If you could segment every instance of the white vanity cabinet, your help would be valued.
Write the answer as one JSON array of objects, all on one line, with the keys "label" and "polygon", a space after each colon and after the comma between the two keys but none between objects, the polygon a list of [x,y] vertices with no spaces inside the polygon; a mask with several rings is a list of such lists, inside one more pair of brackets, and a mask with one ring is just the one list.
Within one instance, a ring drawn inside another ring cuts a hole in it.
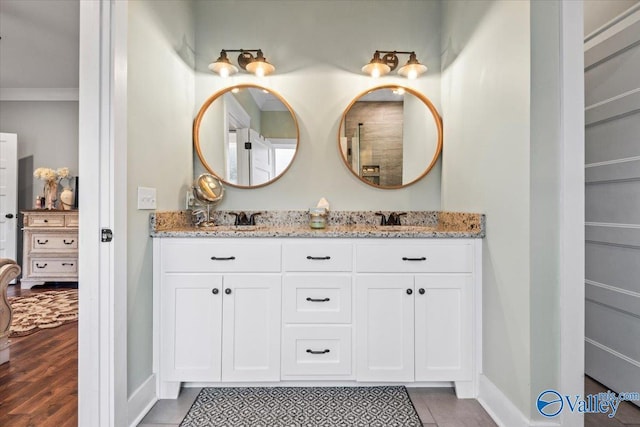
[{"label": "white vanity cabinet", "polygon": [[280,381],[281,294],[280,244],[268,242],[259,243],[247,241],[223,243],[207,239],[160,239],[154,241],[155,276],[154,280],[158,309],[156,313],[156,364],[158,368],[159,398],[177,398],[181,382],[209,382]]},{"label": "white vanity cabinet", "polygon": [[429,384],[454,383],[459,398],[477,396],[477,380],[481,370],[481,239],[377,238],[294,238],[290,237],[186,238],[154,238],[155,356],[160,398],[176,398],[182,382],[202,384],[223,382],[247,385],[275,381],[290,385],[379,383],[383,382]]},{"label": "white vanity cabinet", "polygon": [[333,239],[313,240],[303,239],[283,242],[283,335],[282,358],[282,378],[288,380],[353,380],[353,365],[352,292],[353,246],[351,242],[337,241]]},{"label": "white vanity cabinet", "polygon": [[442,241],[409,241],[405,244],[364,243],[356,245],[357,350],[357,381],[411,381],[422,382],[455,381],[458,397],[468,397],[473,394],[474,326],[474,281],[480,278],[472,273],[480,268],[474,253],[476,249],[471,241],[446,240]]}]

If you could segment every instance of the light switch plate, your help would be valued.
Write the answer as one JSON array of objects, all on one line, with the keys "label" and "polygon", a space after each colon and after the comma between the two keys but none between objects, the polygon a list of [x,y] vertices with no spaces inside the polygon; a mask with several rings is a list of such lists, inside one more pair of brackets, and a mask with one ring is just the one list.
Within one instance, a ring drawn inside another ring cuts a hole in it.
[{"label": "light switch plate", "polygon": [[150,209],[156,209],[156,188],[138,187],[138,200],[137,207],[139,210]]}]

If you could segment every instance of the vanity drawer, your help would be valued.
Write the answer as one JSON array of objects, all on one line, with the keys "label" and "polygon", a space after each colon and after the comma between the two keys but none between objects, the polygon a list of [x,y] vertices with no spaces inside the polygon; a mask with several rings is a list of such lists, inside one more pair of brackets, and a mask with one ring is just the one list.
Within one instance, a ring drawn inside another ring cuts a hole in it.
[{"label": "vanity drawer", "polygon": [[284,271],[330,271],[339,272],[352,270],[353,248],[351,243],[343,243],[314,241],[312,242],[288,242],[283,244]]},{"label": "vanity drawer", "polygon": [[65,227],[65,219],[64,215],[44,215],[30,214],[26,216],[27,222],[23,225],[26,227]]},{"label": "vanity drawer", "polygon": [[356,272],[387,272],[391,273],[408,272],[471,272],[473,268],[473,249],[470,243],[414,243],[408,242],[404,244],[384,244],[380,243],[370,244],[360,244],[356,246]]},{"label": "vanity drawer", "polygon": [[343,275],[325,275],[321,276],[311,275],[286,275],[284,279],[283,294],[283,323],[351,323],[352,294],[351,289],[351,276]]},{"label": "vanity drawer", "polygon": [[78,246],[78,238],[76,234],[56,234],[38,233],[31,236],[31,252],[42,252],[66,250],[77,250]]},{"label": "vanity drawer", "polygon": [[77,258],[31,258],[30,263],[30,276],[34,277],[45,276],[53,276],[64,277],[77,275]]},{"label": "vanity drawer", "polygon": [[283,332],[282,361],[282,376],[339,376],[351,375],[352,331],[351,326],[298,326],[286,325]]},{"label": "vanity drawer", "polygon": [[281,268],[281,244],[274,242],[250,242],[201,240],[197,239],[179,240],[164,239],[162,247],[162,271],[167,272],[279,272]]}]

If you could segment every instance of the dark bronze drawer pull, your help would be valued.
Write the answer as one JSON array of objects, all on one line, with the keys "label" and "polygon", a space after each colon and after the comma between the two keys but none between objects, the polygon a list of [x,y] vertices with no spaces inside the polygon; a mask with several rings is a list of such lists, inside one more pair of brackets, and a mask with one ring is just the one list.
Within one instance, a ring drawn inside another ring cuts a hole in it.
[{"label": "dark bronze drawer pull", "polygon": [[35,263],[35,266],[40,269],[47,267],[47,266],[49,264],[45,263],[42,265],[41,265],[37,263]]},{"label": "dark bronze drawer pull", "polygon": [[39,239],[37,239],[37,243],[41,245],[47,244],[48,243],[48,239],[43,241],[42,241]]},{"label": "dark bronze drawer pull", "polygon": [[63,243],[66,245],[70,245],[74,243],[74,240],[69,241],[69,242],[65,239],[63,239]]},{"label": "dark bronze drawer pull", "polygon": [[330,298],[316,299],[309,297],[308,298],[307,296],[306,301],[313,302],[326,302],[330,301]]},{"label": "dark bronze drawer pull", "polygon": [[43,221],[44,223],[48,223],[48,219],[44,219]]},{"label": "dark bronze drawer pull", "polygon": [[407,257],[403,257],[402,260],[405,261],[426,261],[427,258],[426,257],[414,258]]},{"label": "dark bronze drawer pull", "polygon": [[212,255],[211,260],[218,260],[222,261],[235,260],[236,258],[235,256],[225,257],[219,257],[213,256]]},{"label": "dark bronze drawer pull", "polygon": [[318,257],[310,256],[305,257],[309,260],[329,260],[332,258],[329,256]]},{"label": "dark bronze drawer pull", "polygon": [[325,354],[330,352],[330,350],[328,349],[318,351],[310,350],[312,349],[307,349],[306,352],[312,354],[316,355],[321,354]]},{"label": "dark bronze drawer pull", "polygon": [[60,265],[65,266],[72,266],[75,264],[71,263],[63,263]]}]

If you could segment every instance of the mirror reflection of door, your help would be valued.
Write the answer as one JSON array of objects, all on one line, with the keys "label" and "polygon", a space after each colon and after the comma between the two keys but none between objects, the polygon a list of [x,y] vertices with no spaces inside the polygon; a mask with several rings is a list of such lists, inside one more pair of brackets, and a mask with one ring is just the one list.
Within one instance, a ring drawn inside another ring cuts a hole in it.
[{"label": "mirror reflection of door", "polygon": [[272,182],[285,172],[295,157],[298,141],[298,127],[293,111],[279,96],[263,88],[250,85],[242,85],[228,88],[216,94],[206,101],[197,116],[194,125],[194,144],[199,158],[207,170],[232,186],[245,187],[257,187]]}]

